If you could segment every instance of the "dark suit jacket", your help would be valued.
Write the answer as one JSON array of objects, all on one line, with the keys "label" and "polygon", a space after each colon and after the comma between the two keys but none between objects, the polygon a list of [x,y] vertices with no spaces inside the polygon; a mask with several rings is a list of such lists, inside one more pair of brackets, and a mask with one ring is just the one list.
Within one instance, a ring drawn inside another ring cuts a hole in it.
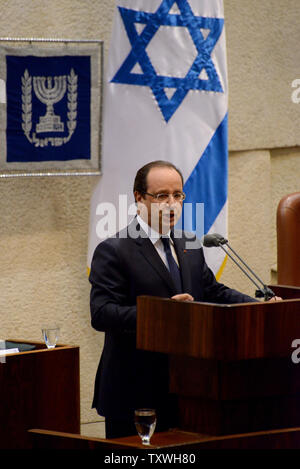
[{"label": "dark suit jacket", "polygon": [[[132,418],[134,408],[148,407],[153,408],[164,407],[168,392],[168,366],[167,357],[157,353],[136,350],[136,297],[142,295],[150,295],[162,297],[172,297],[176,292],[171,277],[151,241],[146,237],[139,236],[135,239],[127,236],[129,228],[140,229],[135,218],[132,224],[113,238],[108,239],[99,244],[94,253],[91,267],[90,280],[92,285],[91,294],[91,323],[96,330],[105,332],[105,343],[96,377],[93,405],[101,415],[113,418]],[[217,282],[212,272],[205,262],[201,243],[196,239],[194,249],[186,249],[186,239],[184,235],[180,238],[174,237],[174,244],[179,261],[184,292],[192,295],[195,301],[218,303],[236,303],[254,301],[254,299],[229,288]]]}]

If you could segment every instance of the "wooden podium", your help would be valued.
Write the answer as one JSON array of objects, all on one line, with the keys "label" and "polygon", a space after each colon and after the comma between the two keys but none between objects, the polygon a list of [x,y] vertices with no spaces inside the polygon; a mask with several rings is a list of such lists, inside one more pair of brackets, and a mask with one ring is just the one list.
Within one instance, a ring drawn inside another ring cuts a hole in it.
[{"label": "wooden podium", "polygon": [[80,402],[79,379],[79,347],[59,345],[55,349],[48,350],[44,344],[19,340],[12,342],[25,343],[35,345],[35,350],[8,355],[0,363],[0,449],[30,448],[31,444],[28,432],[30,428],[38,428],[76,433],[80,433]]},{"label": "wooden podium", "polygon": [[[296,427],[300,427],[300,366],[292,362],[291,355],[294,350],[291,346],[294,339],[300,338],[300,299],[287,300],[271,303],[252,303],[232,305],[222,305],[192,302],[183,303],[172,300],[150,297],[139,297],[137,319],[137,347],[141,349],[168,354],[170,367],[170,392],[177,395],[179,410],[179,429],[209,435],[225,435]],[[276,294],[285,298],[289,296],[300,298],[300,289],[276,286]]]}]

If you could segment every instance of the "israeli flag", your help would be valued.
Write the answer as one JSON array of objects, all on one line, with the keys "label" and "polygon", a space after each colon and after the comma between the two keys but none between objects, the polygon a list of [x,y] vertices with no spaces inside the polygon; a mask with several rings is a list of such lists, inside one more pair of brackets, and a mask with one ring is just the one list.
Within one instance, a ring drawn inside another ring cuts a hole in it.
[{"label": "israeli flag", "polygon": [[[124,205],[124,200],[118,196],[127,194],[133,204],[132,186],[136,171],[145,164],[154,160],[166,160],[172,162],[182,171],[185,181],[184,190],[187,196],[185,203],[194,206],[189,217],[183,217],[183,228],[197,232],[199,205],[204,204],[204,233],[215,232],[227,237],[227,164],[228,156],[227,133],[228,92],[223,0],[118,0],[116,5],[112,37],[107,66],[104,96],[103,145],[102,175],[92,197],[88,265],[90,265],[94,249],[104,235],[102,228],[110,223],[102,203],[107,203],[107,209],[114,207],[119,224],[110,228],[120,229],[128,222],[126,215],[132,215],[132,207]],[[223,250],[214,249],[206,252],[207,262],[218,276],[224,265]]]}]

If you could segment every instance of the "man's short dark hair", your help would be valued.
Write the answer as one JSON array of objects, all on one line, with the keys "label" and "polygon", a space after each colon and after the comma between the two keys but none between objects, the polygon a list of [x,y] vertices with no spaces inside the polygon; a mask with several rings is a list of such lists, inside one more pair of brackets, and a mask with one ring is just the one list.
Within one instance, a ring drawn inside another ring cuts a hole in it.
[{"label": "man's short dark hair", "polygon": [[157,160],[149,163],[145,165],[137,171],[137,172],[134,183],[133,192],[137,191],[138,192],[142,194],[146,193],[147,191],[147,178],[148,174],[152,168],[159,167],[164,168],[170,168],[175,170],[180,176],[182,181],[182,186],[184,183],[183,177],[181,172],[173,163],[166,161],[161,160]]}]

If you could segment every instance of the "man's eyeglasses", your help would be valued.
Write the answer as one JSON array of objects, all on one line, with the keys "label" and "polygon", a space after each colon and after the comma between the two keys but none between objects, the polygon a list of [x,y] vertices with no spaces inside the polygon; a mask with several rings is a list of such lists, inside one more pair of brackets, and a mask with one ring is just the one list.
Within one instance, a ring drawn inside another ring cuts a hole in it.
[{"label": "man's eyeglasses", "polygon": [[186,194],[182,192],[176,192],[172,194],[163,193],[153,194],[146,192],[143,193],[146,195],[148,195],[152,197],[158,201],[159,202],[164,202],[168,201],[170,197],[173,197],[176,203],[177,202],[181,202],[186,199]]}]

